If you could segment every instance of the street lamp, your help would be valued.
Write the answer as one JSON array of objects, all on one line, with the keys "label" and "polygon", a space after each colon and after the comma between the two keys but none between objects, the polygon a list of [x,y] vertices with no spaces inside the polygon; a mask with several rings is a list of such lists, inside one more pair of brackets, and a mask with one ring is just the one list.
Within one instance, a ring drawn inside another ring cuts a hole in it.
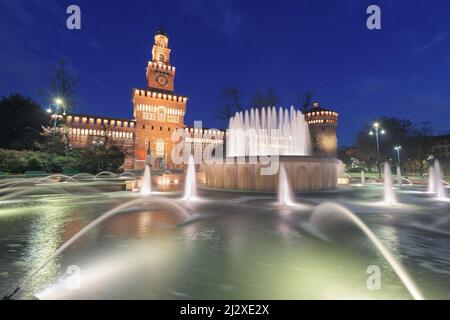
[{"label": "street lamp", "polygon": [[[383,135],[386,133],[385,131],[378,122],[374,122],[369,133],[371,136],[375,135],[376,139],[377,148],[378,160],[378,164],[380,163],[381,158],[380,155],[380,140],[379,136],[380,134]],[[381,177],[381,170],[379,165],[378,165],[379,172],[379,173]]]},{"label": "street lamp", "polygon": [[101,151],[99,151],[99,147],[103,146],[104,145],[104,141],[100,139],[96,139],[92,141],[93,146],[94,145],[96,152],[98,158],[97,159],[97,169],[98,171],[102,170],[102,169],[104,165],[104,161],[103,156]]},{"label": "street lamp", "polygon": [[51,170],[55,149],[55,137],[58,121],[59,116],[61,111],[63,116],[66,115],[66,114],[64,106],[64,101],[60,98],[58,97],[54,99],[53,104],[49,106],[50,107],[46,110],[48,114],[53,112],[52,116],[53,116],[53,126],[52,147],[52,151],[50,160],[49,165],[50,170]]},{"label": "street lamp", "polygon": [[400,155],[400,150],[403,148],[400,146],[396,146],[395,145],[394,150],[396,150],[397,154],[399,168],[401,166]]}]

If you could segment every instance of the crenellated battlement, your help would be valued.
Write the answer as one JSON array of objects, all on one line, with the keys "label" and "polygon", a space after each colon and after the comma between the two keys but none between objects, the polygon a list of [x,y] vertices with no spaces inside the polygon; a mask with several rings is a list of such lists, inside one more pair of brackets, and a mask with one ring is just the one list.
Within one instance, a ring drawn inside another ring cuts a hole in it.
[{"label": "crenellated battlement", "polygon": [[65,121],[66,125],[71,126],[76,126],[80,125],[84,127],[103,127],[123,129],[134,129],[136,125],[135,120],[112,118],[101,117],[86,115],[67,115]]},{"label": "crenellated battlement", "polygon": [[147,73],[149,68],[153,70],[159,71],[166,72],[170,73],[172,76],[176,76],[175,75],[176,68],[173,66],[164,64],[159,62],[150,61],[148,62]]},{"label": "crenellated battlement", "polygon": [[321,108],[317,102],[315,102],[312,109],[308,111],[305,115],[305,119],[308,123],[310,125],[324,124],[337,125],[338,119],[338,113],[332,110]]},{"label": "crenellated battlement", "polygon": [[314,152],[318,155],[335,157],[337,152],[337,136],[336,132],[338,121],[338,113],[332,110],[319,107],[318,102],[314,102],[312,107],[305,115],[305,119],[308,123],[312,140]]},{"label": "crenellated battlement", "polygon": [[183,96],[179,96],[172,94],[165,93],[147,90],[139,89],[133,89],[133,102],[135,98],[135,96],[150,97],[164,100],[182,102],[186,103],[187,99],[187,97]]}]

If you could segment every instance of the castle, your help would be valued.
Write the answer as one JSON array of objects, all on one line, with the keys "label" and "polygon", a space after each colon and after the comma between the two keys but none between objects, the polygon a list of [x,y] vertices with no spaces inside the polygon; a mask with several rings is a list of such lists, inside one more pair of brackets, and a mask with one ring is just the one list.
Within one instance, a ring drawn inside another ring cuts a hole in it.
[{"label": "castle", "polygon": [[[105,139],[111,139],[125,152],[124,170],[143,170],[148,157],[153,168],[163,169],[179,167],[179,164],[174,164],[171,159],[171,154],[175,144],[171,139],[173,132],[179,129],[184,130],[185,135],[184,139],[193,142],[204,144],[209,143],[224,143],[226,135],[222,130],[197,129],[184,125],[188,97],[176,93],[174,84],[176,69],[171,63],[171,50],[169,46],[169,38],[166,32],[161,29],[155,33],[152,51],[152,60],[148,62],[146,73],[146,88],[132,88],[133,119],[122,119],[80,114],[67,115],[64,120],[67,127],[70,142],[73,147],[82,147],[90,144],[103,143]],[[335,111],[319,108],[317,103],[305,116],[310,127],[315,153],[327,156],[335,156],[337,143],[336,134],[337,119],[338,115]],[[203,137],[203,133],[208,133],[207,138]]]}]

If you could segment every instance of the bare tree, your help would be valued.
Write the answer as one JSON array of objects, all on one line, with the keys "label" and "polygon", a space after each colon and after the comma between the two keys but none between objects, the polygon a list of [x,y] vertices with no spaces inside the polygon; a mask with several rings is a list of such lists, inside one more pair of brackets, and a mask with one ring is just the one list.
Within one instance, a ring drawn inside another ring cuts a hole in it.
[{"label": "bare tree", "polygon": [[255,94],[252,100],[252,105],[257,108],[259,109],[265,107],[270,107],[278,105],[279,99],[274,88],[270,87],[263,92],[259,91]]},{"label": "bare tree", "polygon": [[378,163],[377,158],[377,151],[376,146],[373,141],[368,134],[370,127],[368,124],[365,124],[362,129],[358,133],[357,138],[355,142],[355,146],[357,149],[357,158],[366,165],[369,172],[371,171],[374,162]]},{"label": "bare tree", "polygon": [[414,154],[419,166],[420,175],[423,176],[424,172],[424,165],[429,155],[431,155],[432,135],[433,132],[431,124],[428,122],[423,122],[414,126],[413,135],[411,138],[411,142],[409,148],[412,148],[412,153]]},{"label": "bare tree", "polygon": [[300,104],[302,113],[306,113],[311,107],[313,102],[314,96],[313,92],[311,91],[307,91],[306,93],[302,94],[297,94],[296,97],[297,102]]},{"label": "bare tree", "polygon": [[64,101],[64,106],[65,110],[69,110],[73,107],[76,90],[76,88],[79,82],[79,74],[72,73],[67,67],[64,60],[60,60],[54,65],[50,66],[49,70],[50,72],[50,86],[48,96],[51,100],[55,97],[61,97]]},{"label": "bare tree", "polygon": [[220,95],[221,104],[222,104],[220,108],[216,111],[216,118],[223,120],[227,120],[233,116],[237,112],[242,111],[242,105],[240,101],[240,97],[238,89],[232,86],[227,86],[229,87],[224,88]]}]

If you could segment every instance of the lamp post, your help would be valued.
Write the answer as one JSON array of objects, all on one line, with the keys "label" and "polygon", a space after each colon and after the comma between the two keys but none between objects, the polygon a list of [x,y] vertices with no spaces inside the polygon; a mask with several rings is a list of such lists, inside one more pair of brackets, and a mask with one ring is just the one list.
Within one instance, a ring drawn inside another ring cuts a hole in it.
[{"label": "lamp post", "polygon": [[394,151],[395,149],[397,153],[398,165],[401,166],[400,154],[400,150],[403,148],[400,146],[395,146],[394,149]]},{"label": "lamp post", "polygon": [[60,98],[55,98],[52,105],[47,109],[47,113],[51,114],[52,112],[53,119],[53,123],[52,144],[52,150],[49,165],[50,172],[52,169],[52,163],[54,155],[55,149],[55,137],[58,123],[58,119],[60,115],[65,116],[66,114],[63,102],[64,101]]},{"label": "lamp post", "polygon": [[380,150],[380,135],[384,135],[385,133],[385,131],[378,122],[374,122],[372,126],[370,132],[369,130],[369,135],[373,136],[374,134],[376,138],[377,151],[378,159],[378,169],[380,177],[381,177],[380,161],[381,161]]},{"label": "lamp post", "polygon": [[104,163],[103,156],[99,150],[99,147],[101,147],[104,145],[104,141],[100,139],[95,139],[97,140],[93,140],[92,143],[94,145],[97,155],[100,158],[98,159],[97,160],[97,170],[99,171],[103,169]]}]

